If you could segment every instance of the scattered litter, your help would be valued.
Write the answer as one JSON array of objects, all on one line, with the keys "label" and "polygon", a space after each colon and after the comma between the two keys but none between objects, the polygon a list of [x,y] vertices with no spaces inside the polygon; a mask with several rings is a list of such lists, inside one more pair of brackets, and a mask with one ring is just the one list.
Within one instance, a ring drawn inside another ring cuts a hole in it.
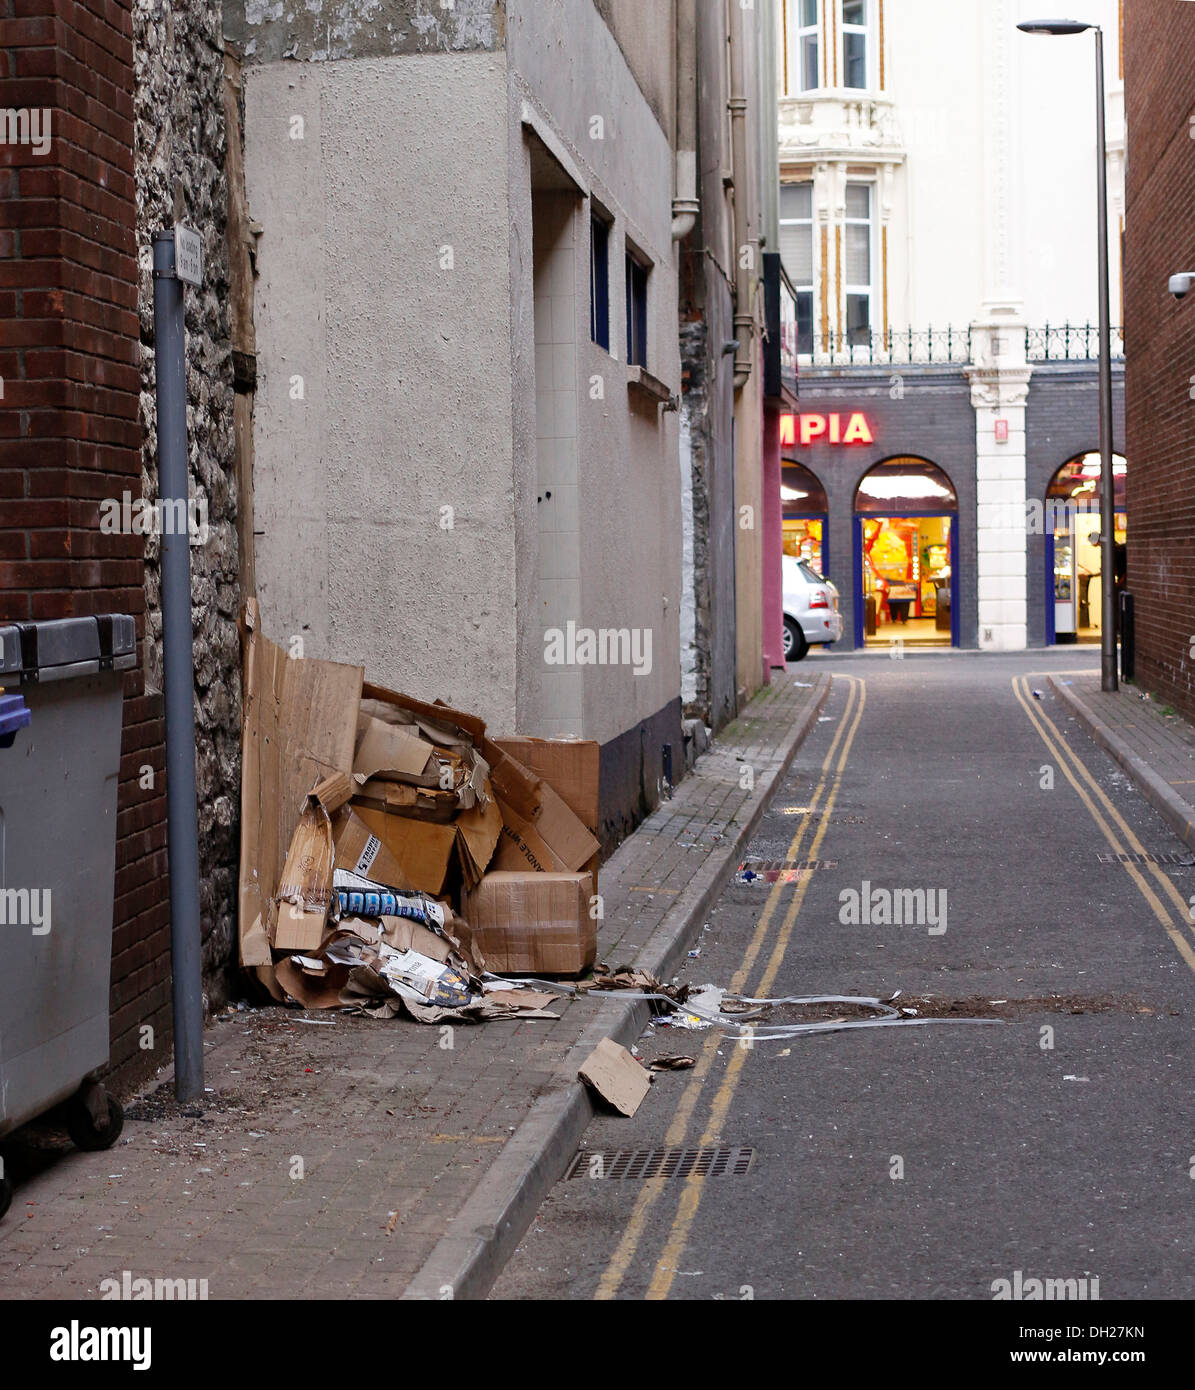
[{"label": "scattered litter", "polygon": [[579,1070],[578,1076],[612,1107],[627,1117],[633,1116],[650,1088],[651,1075],[625,1048],[605,1037],[596,1047]]},{"label": "scattered litter", "polygon": [[825,716],[819,716],[818,721],[819,723],[824,722],[834,722],[833,717]]},{"label": "scattered litter", "polygon": [[695,1066],[696,1060],[692,1055],[679,1054],[659,1057],[648,1063],[649,1071],[675,1071],[691,1069]]},{"label": "scattered litter", "polygon": [[696,959],[700,957],[701,953],[700,947],[689,951],[687,954],[689,959]]},{"label": "scattered litter", "polygon": [[1064,1075],[1062,1079],[1065,1081],[1088,1083],[1090,1079],[1085,1076],[1072,1075]]},{"label": "scattered litter", "polygon": [[[493,980],[496,974],[583,975],[595,964],[597,923],[588,906],[597,892],[600,748],[595,741],[490,737],[483,720],[439,702],[429,704],[364,681],[360,667],[292,657],[264,636],[255,600],[242,610],[246,649],[239,962],[276,1001],[311,1010],[344,1010],[380,1019],[404,1017],[424,1023],[558,1017],[544,1008],[560,996]],[[297,1021],[331,1027],[334,1019],[302,1017]],[[257,1012],[239,1001],[234,1012]]]},{"label": "scattered litter", "polygon": [[1033,689],[1032,693],[1034,698],[1040,701],[1043,697],[1044,692],[1037,689]]}]

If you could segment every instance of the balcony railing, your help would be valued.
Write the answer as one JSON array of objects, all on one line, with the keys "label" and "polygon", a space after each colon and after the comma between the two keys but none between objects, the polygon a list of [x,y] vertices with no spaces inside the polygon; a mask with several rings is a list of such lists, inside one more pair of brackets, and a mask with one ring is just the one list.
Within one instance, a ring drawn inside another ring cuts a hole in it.
[{"label": "balcony railing", "polygon": [[[799,359],[804,366],[898,365],[965,365],[975,360],[974,349],[987,347],[985,340],[989,329],[942,327],[891,329],[885,332],[865,330],[800,336]],[[1097,325],[1047,324],[1040,328],[1025,328],[1025,350],[1027,361],[1091,361],[1099,358],[1099,331]],[[1124,358],[1123,328],[1112,328],[1112,358]]]},{"label": "balcony railing", "polygon": [[799,345],[800,360],[807,365],[860,365],[965,364],[971,361],[971,328],[932,328],[891,330],[883,333],[863,330],[807,336]]},{"label": "balcony railing", "polygon": [[[1099,325],[1047,325],[1039,329],[1027,328],[1025,337],[1026,355],[1029,361],[1086,360],[1097,360],[1099,356]],[[1124,332],[1122,327],[1112,327],[1111,332],[1111,354],[1114,359],[1124,357]]]}]

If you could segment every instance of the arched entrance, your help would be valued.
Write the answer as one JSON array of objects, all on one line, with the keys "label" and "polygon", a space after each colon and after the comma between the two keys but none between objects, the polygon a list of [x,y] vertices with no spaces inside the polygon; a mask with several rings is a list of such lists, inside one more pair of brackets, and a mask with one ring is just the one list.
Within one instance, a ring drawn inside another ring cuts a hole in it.
[{"label": "arched entrance", "polygon": [[856,586],[855,629],[856,646],[958,646],[959,623],[956,571],[958,499],[953,485],[944,470],[924,458],[900,457],[877,464],[860,481],[855,496],[854,533]]},{"label": "arched entrance", "polygon": [[824,488],[813,472],[804,466],[791,460],[783,460],[781,484],[783,551],[785,555],[804,561],[820,574],[829,577],[828,503]]},{"label": "arched entrance", "polygon": [[[1046,571],[1046,644],[1099,643],[1102,631],[1102,561],[1101,540],[1102,518],[1101,461],[1099,453],[1088,453],[1069,460],[1055,474],[1047,490],[1042,517]],[[1115,521],[1116,583],[1118,594],[1124,583],[1124,561],[1127,524],[1125,494],[1127,465],[1124,456],[1113,455]]]}]

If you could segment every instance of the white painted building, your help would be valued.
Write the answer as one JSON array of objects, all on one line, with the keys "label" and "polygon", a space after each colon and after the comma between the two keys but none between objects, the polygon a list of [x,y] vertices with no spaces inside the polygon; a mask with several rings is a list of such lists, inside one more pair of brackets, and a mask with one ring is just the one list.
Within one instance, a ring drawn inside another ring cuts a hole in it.
[{"label": "white painted building", "polygon": [[[954,481],[959,514],[955,568],[974,562],[974,593],[956,594],[955,642],[1010,650],[1051,640],[1050,598],[1038,592],[1037,551],[1024,526],[1009,524],[1041,490],[1040,468],[1049,464],[1048,440],[1071,432],[1097,447],[1093,384],[1098,341],[1097,166],[1094,36],[1039,37],[1017,31],[1018,22],[1044,17],[1037,0],[781,0],[779,22],[781,249],[787,270],[799,290],[804,402],[828,393],[841,406],[880,399],[875,382],[853,403],[850,384],[889,370],[886,432],[867,460],[896,448],[941,466]],[[1112,322],[1120,325],[1125,136],[1119,4],[1114,0],[1086,0],[1076,17],[1104,27]],[[945,389],[951,366],[968,384],[975,432],[970,452],[930,431],[940,458],[918,449],[896,422],[909,417],[919,388]],[[1040,467],[1029,428],[1038,387],[1043,411]],[[871,578],[866,569],[845,576],[861,603]],[[840,568],[855,559],[838,546]]]}]

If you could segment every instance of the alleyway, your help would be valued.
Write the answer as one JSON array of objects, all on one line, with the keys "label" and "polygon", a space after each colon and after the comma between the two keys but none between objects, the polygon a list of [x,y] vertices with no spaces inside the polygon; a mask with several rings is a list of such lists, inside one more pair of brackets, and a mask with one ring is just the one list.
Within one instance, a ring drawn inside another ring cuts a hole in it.
[{"label": "alleyway", "polygon": [[[1074,652],[977,659],[965,657],[808,663],[836,673],[829,702],[759,827],[749,853],[762,861],[820,861],[799,883],[728,882],[684,977],[761,998],[814,994],[889,996],[925,1015],[999,1018],[1002,1026],[955,1023],[757,1041],[749,1050],[718,1034],[659,1029],[639,1043],[645,1059],[686,1051],[698,1057],[694,1070],[662,1074],[635,1119],[600,1118],[585,1135],[589,1154],[660,1147],[745,1146],[755,1152],[745,1175],[590,1181],[591,1163],[555,1188],[494,1291],[494,1298],[994,1298],[1001,1280],[1086,1279],[1090,1298],[1192,1298],[1190,1175],[1195,937],[1185,905],[1195,889],[1195,868],[1102,859],[1115,854],[1192,857],[1034,672],[1091,669],[1091,656]],[[849,924],[840,894],[921,888],[939,911],[912,925]]]}]

